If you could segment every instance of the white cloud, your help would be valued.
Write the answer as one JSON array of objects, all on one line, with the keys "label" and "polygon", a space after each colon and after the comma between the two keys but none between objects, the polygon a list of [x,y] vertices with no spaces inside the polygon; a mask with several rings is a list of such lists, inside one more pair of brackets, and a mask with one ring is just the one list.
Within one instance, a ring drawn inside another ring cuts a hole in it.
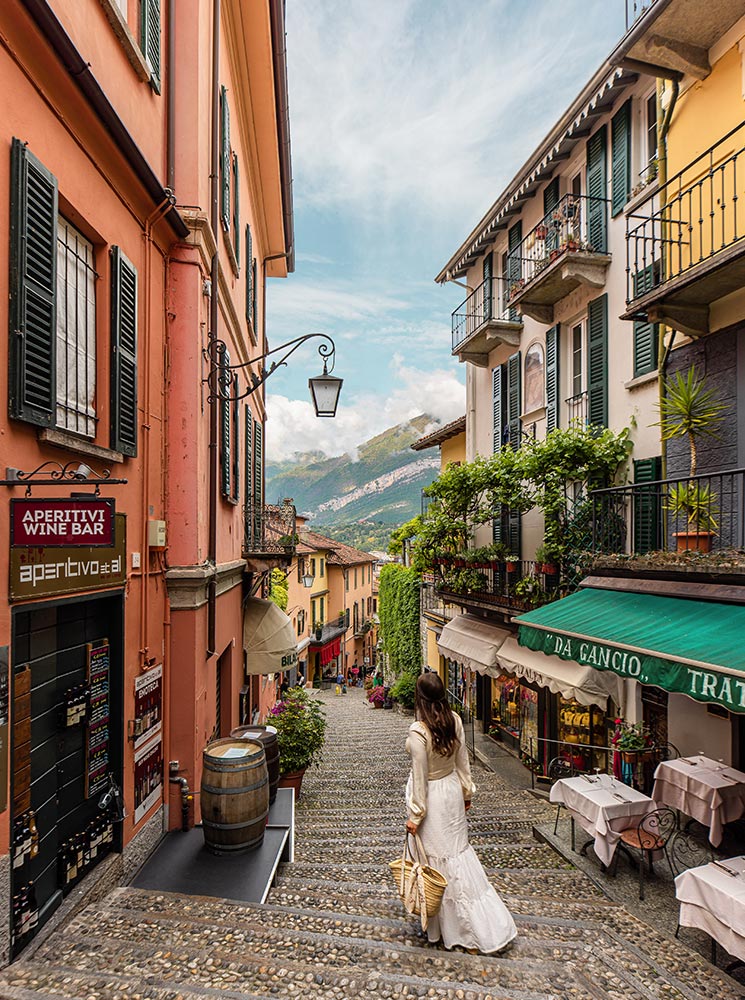
[{"label": "white cloud", "polygon": [[321,451],[328,456],[346,454],[355,455],[358,446],[382,431],[427,412],[440,423],[450,422],[465,413],[465,389],[452,371],[426,371],[401,365],[400,359],[393,358],[389,384],[377,386],[375,392],[361,394],[352,399],[345,398],[343,389],[336,418],[330,419],[316,418],[311,403],[271,394],[267,395],[268,417],[266,428],[267,460],[272,461],[286,460],[297,452]]},{"label": "white cloud", "polygon": [[362,288],[359,282],[344,281],[339,279],[327,281],[293,277],[272,300],[271,320],[273,324],[301,320],[304,326],[317,320],[357,322],[379,316],[383,312],[407,308],[411,304],[405,300],[367,286]]},{"label": "white cloud", "polygon": [[302,263],[314,265],[330,265],[334,263],[332,259],[323,255],[315,253],[298,251],[296,254],[296,260],[298,263]]}]

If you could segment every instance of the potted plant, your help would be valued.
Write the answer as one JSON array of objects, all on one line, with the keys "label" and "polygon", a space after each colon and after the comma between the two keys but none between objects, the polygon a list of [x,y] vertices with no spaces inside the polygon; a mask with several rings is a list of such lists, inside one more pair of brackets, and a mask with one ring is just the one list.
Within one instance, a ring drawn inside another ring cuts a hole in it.
[{"label": "potted plant", "polygon": [[316,641],[320,641],[322,639],[323,629],[323,625],[320,623],[314,623],[313,630]]},{"label": "potted plant", "polygon": [[414,708],[417,677],[413,673],[405,672],[399,676],[390,689],[390,695],[401,708],[406,711],[412,711]]},{"label": "potted plant", "polygon": [[294,787],[299,799],[303,775],[308,767],[319,762],[320,753],[325,739],[326,721],[323,709],[319,701],[307,693],[305,689],[295,688],[287,692],[281,701],[270,710],[271,724],[276,728],[280,757],[280,787]]},{"label": "potted plant", "polygon": [[548,232],[547,228],[545,224],[539,224],[535,229],[535,236],[537,240],[545,240]]},{"label": "potted plant", "polygon": [[538,564],[541,572],[547,575],[555,575],[557,572],[558,559],[556,555],[544,541],[537,549],[535,556],[536,565]]},{"label": "potted plant", "polygon": [[379,685],[372,688],[368,696],[368,701],[372,704],[374,709],[382,709],[386,698],[385,686]]},{"label": "potted plant", "polygon": [[685,516],[688,530],[674,532],[678,551],[695,550],[709,553],[712,539],[717,530],[717,497],[708,486],[695,480],[697,469],[697,442],[700,436],[716,437],[727,408],[718,399],[713,391],[706,388],[704,376],[699,376],[695,365],[690,368],[685,376],[680,371],[663,382],[664,392],[659,404],[661,435],[662,439],[687,438],[689,446],[689,482],[682,482],[672,485],[662,506],[674,516]]},{"label": "potted plant", "polygon": [[515,583],[512,592],[515,598],[528,607],[533,608],[545,603],[547,595],[538,578],[531,575],[525,575]]},{"label": "potted plant", "polygon": [[622,718],[615,718],[615,731],[611,741],[612,747],[620,753],[624,762],[632,764],[651,762],[654,758],[653,741],[648,728],[641,722],[630,724]]},{"label": "potted plant", "polygon": [[505,557],[505,567],[507,573],[514,573],[517,569],[519,560],[517,556],[508,553]]}]

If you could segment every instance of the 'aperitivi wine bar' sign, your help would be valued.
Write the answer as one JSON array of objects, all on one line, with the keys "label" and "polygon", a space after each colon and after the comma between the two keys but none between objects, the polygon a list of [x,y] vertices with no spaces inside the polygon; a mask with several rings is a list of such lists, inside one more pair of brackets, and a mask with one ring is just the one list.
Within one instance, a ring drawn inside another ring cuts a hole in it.
[{"label": "'aperitivi wine bar' sign", "polygon": [[115,500],[111,498],[96,498],[86,499],[11,499],[11,547],[37,546],[41,547],[66,546],[112,546],[114,539]]}]

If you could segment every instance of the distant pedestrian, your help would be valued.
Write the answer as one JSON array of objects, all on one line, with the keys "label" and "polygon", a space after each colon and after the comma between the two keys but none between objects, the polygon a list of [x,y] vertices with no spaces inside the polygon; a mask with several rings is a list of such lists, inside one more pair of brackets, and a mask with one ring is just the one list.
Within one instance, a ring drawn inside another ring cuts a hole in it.
[{"label": "distant pedestrian", "polygon": [[306,683],[305,676],[302,670],[299,670],[297,677],[297,687],[304,688]]},{"label": "distant pedestrian", "polygon": [[290,687],[289,681],[286,675],[285,675],[280,685],[279,694],[280,692],[280,699],[284,699],[284,698],[289,691]]},{"label": "distant pedestrian", "polygon": [[430,942],[437,942],[441,937],[445,948],[459,946],[487,954],[501,951],[516,937],[517,931],[512,916],[489,882],[474,849],[469,845],[466,817],[474,791],[461,718],[450,710],[445,689],[439,676],[434,673],[421,674],[416,682],[415,701],[416,721],[410,726],[406,746],[411,758],[411,771],[406,789],[408,816],[406,827],[407,833],[419,835],[429,864],[444,875],[448,883],[438,915],[429,920],[427,932]]}]

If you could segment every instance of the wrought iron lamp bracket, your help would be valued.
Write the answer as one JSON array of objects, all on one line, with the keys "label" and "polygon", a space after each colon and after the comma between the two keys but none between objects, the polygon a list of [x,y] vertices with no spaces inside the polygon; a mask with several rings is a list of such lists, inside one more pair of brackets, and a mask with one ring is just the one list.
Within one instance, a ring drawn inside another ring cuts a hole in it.
[{"label": "wrought iron lamp bracket", "polygon": [[[227,346],[223,340],[212,339],[202,353],[209,366],[209,371],[203,381],[209,388],[208,402],[219,401],[234,402],[244,399],[260,388],[273,372],[278,368],[287,365],[287,360],[302,344],[311,339],[320,338],[325,342],[317,347],[324,364],[323,374],[326,375],[333,371],[335,362],[335,345],[331,337],[322,333],[311,333],[296,338],[253,358],[248,362],[232,365],[226,363]],[[272,360],[269,366],[259,365],[258,372],[251,372],[247,375],[251,383],[239,396],[232,393],[235,372],[263,361],[280,352],[285,352],[276,360]]]}]

